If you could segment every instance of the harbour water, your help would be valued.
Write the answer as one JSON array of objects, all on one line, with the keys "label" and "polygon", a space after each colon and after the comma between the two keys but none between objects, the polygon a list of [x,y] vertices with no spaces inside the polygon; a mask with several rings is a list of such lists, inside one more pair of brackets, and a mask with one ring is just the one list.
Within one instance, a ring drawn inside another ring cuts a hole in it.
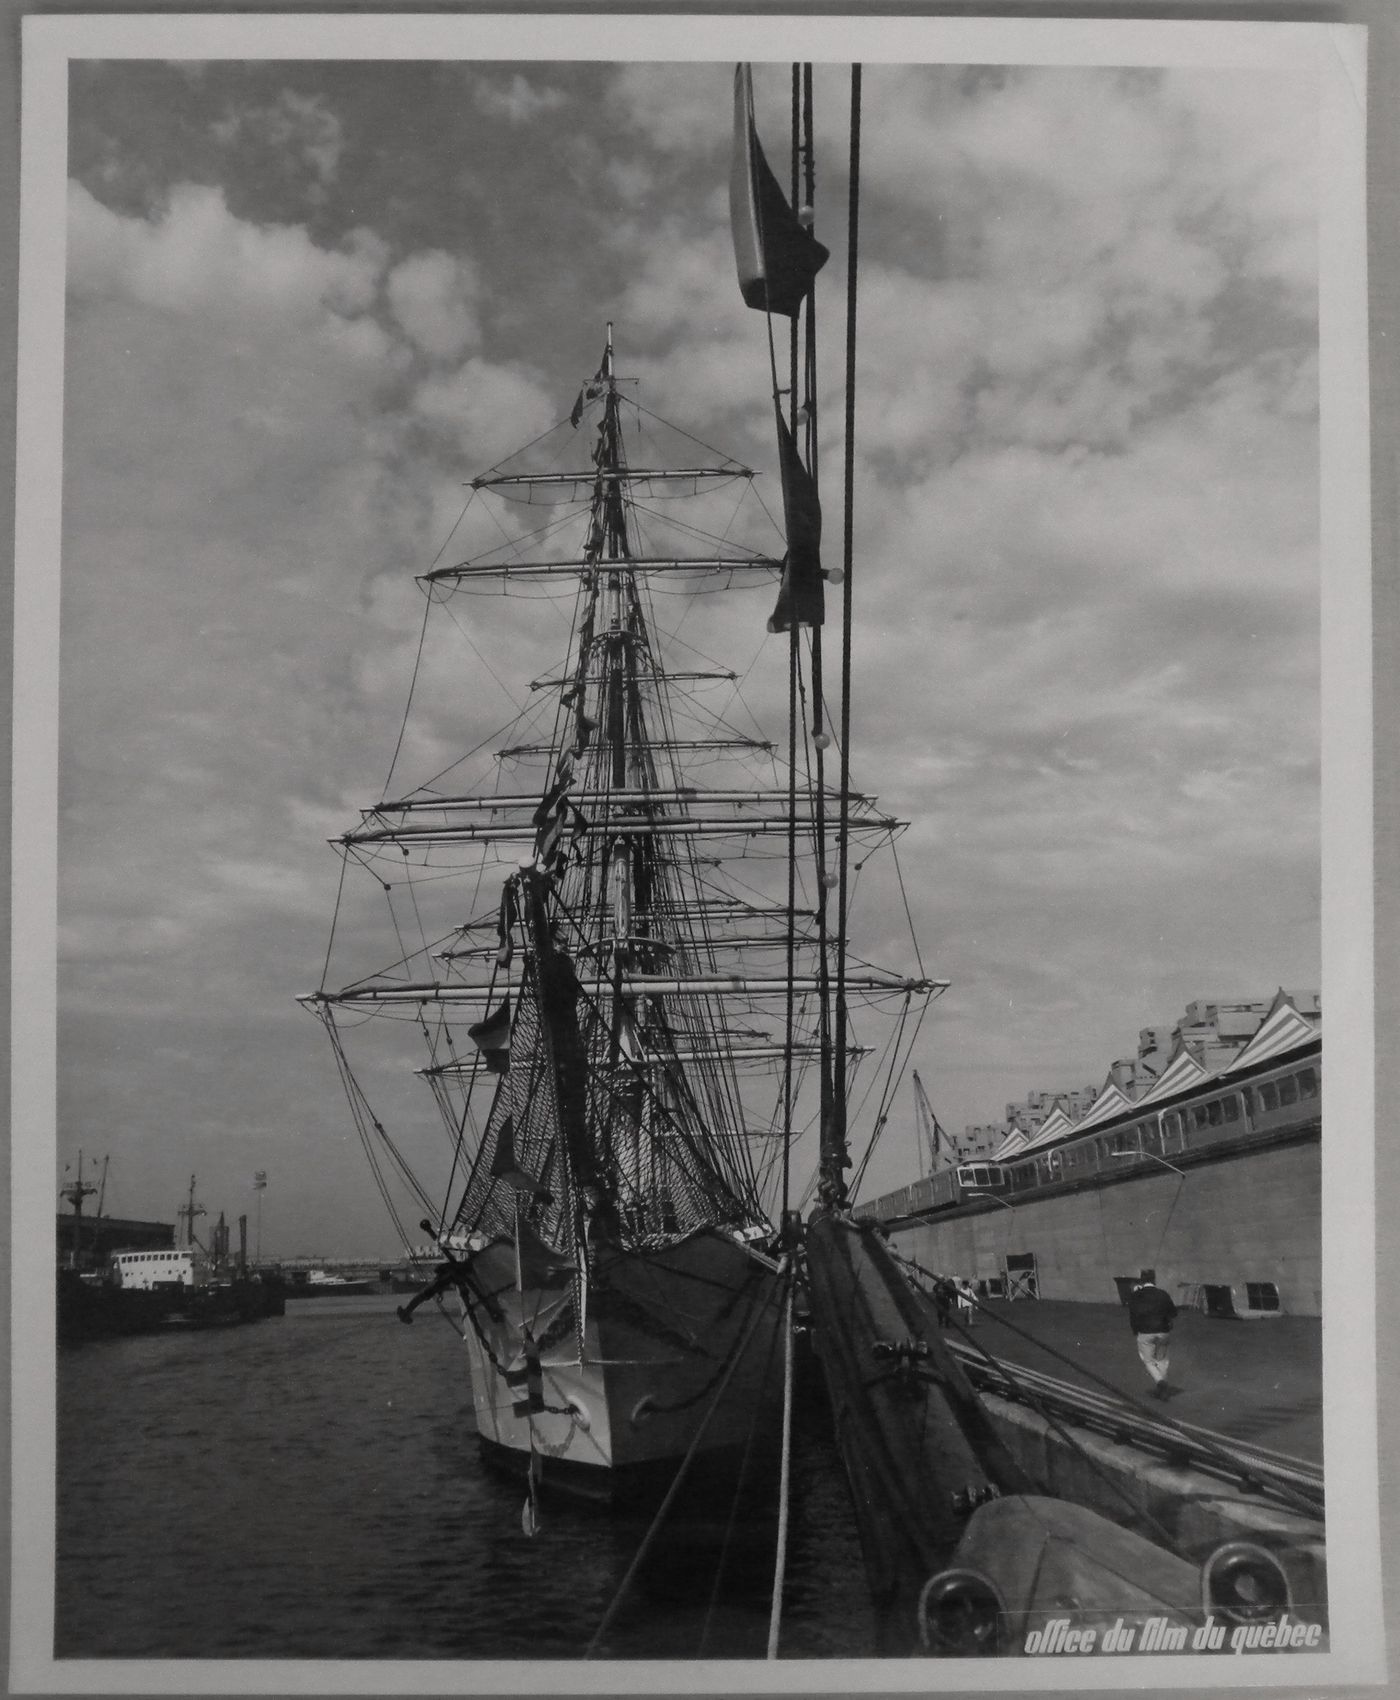
[{"label": "harbour water", "polygon": [[[108,1340],[60,1353],[58,1376],[58,1536],[54,1649],[58,1657],[468,1659],[579,1658],[599,1625],[646,1529],[646,1521],[549,1503],[533,1539],[522,1531],[523,1488],[485,1473],[477,1457],[464,1354],[452,1328],[430,1307],[408,1328],[395,1321],[391,1297],[291,1301],[286,1317],[243,1328]],[[763,1657],[772,1574],[772,1509],[750,1494],[734,1508],[667,1526],[600,1652],[613,1658]],[[854,1523],[836,1454],[818,1424],[799,1424],[794,1453],[795,1504],[782,1647],[784,1657],[852,1657],[870,1653],[872,1629]]]}]

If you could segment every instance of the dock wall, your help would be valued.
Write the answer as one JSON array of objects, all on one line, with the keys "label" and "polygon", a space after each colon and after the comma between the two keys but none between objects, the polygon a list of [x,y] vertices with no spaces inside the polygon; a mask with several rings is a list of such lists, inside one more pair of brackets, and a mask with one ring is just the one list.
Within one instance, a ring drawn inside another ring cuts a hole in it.
[{"label": "dock wall", "polygon": [[1269,1282],[1277,1286],[1281,1312],[1296,1315],[1321,1315],[1320,1139],[1315,1138],[1195,1163],[1178,1173],[1165,1167],[1010,1205],[988,1201],[929,1221],[890,1224],[895,1249],[935,1272],[978,1280],[1005,1276],[1008,1257],[1032,1256],[1040,1298],[1111,1303],[1119,1296],[1114,1280],[1151,1267],[1159,1284],[1176,1296],[1195,1283],[1233,1287],[1242,1303],[1246,1282]]}]

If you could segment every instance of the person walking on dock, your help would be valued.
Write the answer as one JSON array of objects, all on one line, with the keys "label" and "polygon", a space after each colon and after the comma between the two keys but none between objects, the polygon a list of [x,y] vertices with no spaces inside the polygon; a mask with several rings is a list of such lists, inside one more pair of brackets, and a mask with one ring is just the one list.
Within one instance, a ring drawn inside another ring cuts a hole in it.
[{"label": "person walking on dock", "polygon": [[1132,1289],[1127,1302],[1129,1322],[1136,1339],[1139,1354],[1153,1384],[1153,1392],[1157,1398],[1164,1400],[1171,1396],[1167,1380],[1171,1328],[1177,1313],[1177,1307],[1166,1292],[1152,1281],[1143,1279]]}]

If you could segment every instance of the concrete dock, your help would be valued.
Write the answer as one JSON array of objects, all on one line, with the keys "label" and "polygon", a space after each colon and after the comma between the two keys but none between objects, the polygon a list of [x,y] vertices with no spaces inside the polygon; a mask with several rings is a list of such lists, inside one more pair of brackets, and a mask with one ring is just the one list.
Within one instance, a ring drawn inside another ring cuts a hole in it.
[{"label": "concrete dock", "polygon": [[[1217,1320],[1196,1312],[1182,1312],[1175,1323],[1168,1381],[1173,1396],[1161,1405],[1149,1398],[1150,1410],[1233,1439],[1322,1464],[1321,1324],[1317,1318],[1284,1316],[1257,1321]],[[1088,1376],[1052,1356],[1043,1346],[1059,1351],[1129,1396],[1141,1400],[1149,1394],[1149,1380],[1139,1360],[1123,1305],[1022,1300],[987,1302],[979,1312],[971,1338],[999,1358],[1087,1388],[1093,1385]]]}]

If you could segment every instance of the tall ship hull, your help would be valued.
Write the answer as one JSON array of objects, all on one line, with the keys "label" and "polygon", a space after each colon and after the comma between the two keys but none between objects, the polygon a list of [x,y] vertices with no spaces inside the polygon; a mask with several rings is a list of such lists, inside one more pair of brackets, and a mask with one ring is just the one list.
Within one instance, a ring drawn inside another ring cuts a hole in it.
[{"label": "tall ship hull", "polygon": [[513,1283],[516,1248],[502,1243],[482,1254],[475,1264],[482,1282],[502,1291],[499,1319],[481,1318],[465,1335],[479,1441],[488,1463],[526,1475],[532,1461],[539,1481],[597,1499],[624,1500],[668,1484],[677,1460],[691,1452],[696,1481],[733,1465],[772,1421],[775,1354],[781,1315],[777,1262],[711,1229],[703,1229],[656,1255],[643,1257],[620,1249],[598,1259],[587,1287],[576,1281],[551,1289],[521,1289]]},{"label": "tall ship hull", "polygon": [[[885,1064],[898,1067],[936,983],[867,965],[836,969],[835,847],[870,855],[904,826],[825,773],[826,731],[793,723],[787,753],[738,722],[736,674],[710,665],[696,626],[677,650],[657,624],[656,586],[681,599],[718,586],[779,584],[771,631],[820,617],[811,480],[780,416],[779,457],[788,527],[807,538],[802,596],[767,511],[708,522],[726,541],[668,514],[678,495],[742,509],[753,472],[646,412],[616,374],[610,325],[603,360],[561,426],[473,482],[473,495],[549,508],[553,552],[533,559],[513,541],[424,576],[430,613],[489,585],[529,596],[568,590],[572,626],[563,662],[530,682],[536,697],[485,786],[438,778],[373,806],[336,842],[351,879],[365,869],[390,903],[393,944],[417,941],[386,969],[324,985],[305,999],[330,1036],[355,1118],[387,1199],[406,1186],[417,1207],[448,1197],[417,1225],[437,1242],[442,1262],[398,1315],[440,1304],[465,1340],[480,1446],[490,1462],[541,1483],[605,1502],[737,1464],[765,1445],[781,1404],[781,1333],[794,1274],[789,1148],[804,1122],[829,1126],[864,1054],[832,1017],[832,997],[872,1006],[896,1038]],[[376,1027],[427,1039],[415,1070],[431,1089],[452,1156],[446,1181],[423,1182],[405,1149],[413,1134],[388,1129],[350,1052]],[[328,976],[349,942],[342,923],[327,955]],[[795,668],[795,635],[777,646]],[[687,547],[663,546],[667,526]]]}]

